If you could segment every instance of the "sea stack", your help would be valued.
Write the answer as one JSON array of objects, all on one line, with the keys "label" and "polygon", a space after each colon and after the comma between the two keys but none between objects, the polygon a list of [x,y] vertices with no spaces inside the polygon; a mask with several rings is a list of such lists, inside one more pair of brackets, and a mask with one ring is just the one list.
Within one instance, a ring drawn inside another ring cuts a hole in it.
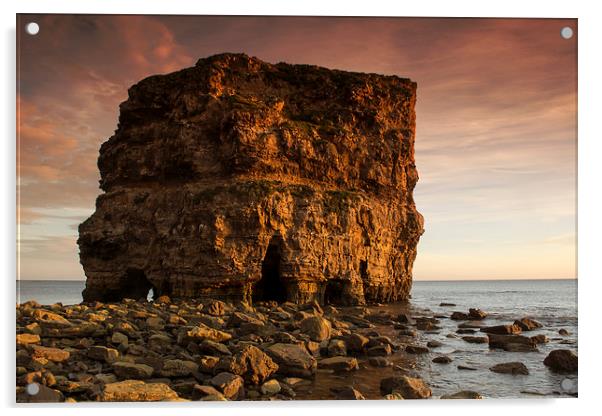
[{"label": "sea stack", "polygon": [[418,240],[423,232],[423,219],[416,209],[412,193],[418,179],[414,156],[416,83],[401,77],[333,70],[309,65],[271,64],[243,54],[221,54],[199,60],[195,66],[169,74],[148,77],[129,89],[127,100],[120,105],[119,125],[114,135],[101,146],[99,160],[101,194],[97,200],[95,213],[79,226],[80,260],[87,278],[83,301],[112,301],[146,298],[151,288],[155,296],[210,298],[232,301],[318,302],[345,305],[403,300],[408,298]]}]

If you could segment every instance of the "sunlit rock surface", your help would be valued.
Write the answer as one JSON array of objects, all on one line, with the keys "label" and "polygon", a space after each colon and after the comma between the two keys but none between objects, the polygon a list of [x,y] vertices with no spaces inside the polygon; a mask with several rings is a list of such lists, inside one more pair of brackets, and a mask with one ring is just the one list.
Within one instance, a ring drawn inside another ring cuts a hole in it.
[{"label": "sunlit rock surface", "polygon": [[120,105],[119,125],[114,135],[102,145],[98,162],[103,193],[97,198],[96,212],[79,227],[80,258],[88,280],[83,295],[85,301],[146,297],[151,288],[155,296],[204,297],[251,301],[265,300],[349,304],[403,300],[409,295],[417,243],[423,231],[423,222],[411,195],[418,178],[414,157],[416,83],[404,78],[333,70],[308,65],[270,64],[242,54],[222,54],[199,60],[196,66],[169,74],[149,77],[130,88],[127,101]]}]

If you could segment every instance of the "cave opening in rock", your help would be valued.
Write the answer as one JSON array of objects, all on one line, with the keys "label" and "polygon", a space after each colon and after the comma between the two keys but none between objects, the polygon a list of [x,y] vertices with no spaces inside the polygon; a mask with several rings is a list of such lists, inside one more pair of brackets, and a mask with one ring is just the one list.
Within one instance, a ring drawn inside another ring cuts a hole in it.
[{"label": "cave opening in rock", "polygon": [[330,304],[339,305],[344,304],[344,282],[340,280],[336,279],[328,280],[324,289],[323,303],[326,305]]},{"label": "cave opening in rock", "polygon": [[368,302],[371,298],[371,293],[369,281],[368,264],[367,260],[360,260],[359,265],[360,278],[361,278],[364,295],[364,301]]},{"label": "cave opening in rock", "polygon": [[121,287],[121,298],[128,298],[137,300],[142,299],[147,300],[152,291],[152,296],[153,298],[157,296],[157,290],[147,278],[143,270],[135,268],[131,268],[126,271]]},{"label": "cave opening in rock", "polygon": [[368,279],[367,262],[366,260],[360,260],[359,266],[360,272],[360,276],[362,280],[362,281],[366,281]]},{"label": "cave opening in rock", "polygon": [[275,237],[270,241],[263,261],[262,268],[262,277],[255,285],[253,292],[253,301],[274,301],[281,303],[287,301],[287,292],[281,276],[281,247],[280,240]]}]

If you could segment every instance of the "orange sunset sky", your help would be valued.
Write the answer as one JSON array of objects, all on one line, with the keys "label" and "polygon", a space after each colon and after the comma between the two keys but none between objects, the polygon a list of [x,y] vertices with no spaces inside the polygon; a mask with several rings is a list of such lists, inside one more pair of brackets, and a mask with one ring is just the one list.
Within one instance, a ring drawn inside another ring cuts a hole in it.
[{"label": "orange sunset sky", "polygon": [[[414,272],[416,280],[531,278],[576,278],[577,21],[573,19],[483,19],[271,17],[19,15],[17,26],[17,87],[19,267],[21,279],[84,279],[76,245],[77,225],[93,212],[99,177],[96,161],[99,147],[116,129],[119,103],[127,99],[127,88],[144,77],[192,66],[198,58],[224,52],[243,52],[266,61],[312,64],[338,69],[405,76],[418,83],[416,163],[421,177],[414,194],[418,210],[425,216],[425,231],[420,242]],[[32,20],[40,24],[40,33],[34,37],[24,33],[24,25]],[[572,39],[562,39],[559,31],[569,25],[576,32]]]}]

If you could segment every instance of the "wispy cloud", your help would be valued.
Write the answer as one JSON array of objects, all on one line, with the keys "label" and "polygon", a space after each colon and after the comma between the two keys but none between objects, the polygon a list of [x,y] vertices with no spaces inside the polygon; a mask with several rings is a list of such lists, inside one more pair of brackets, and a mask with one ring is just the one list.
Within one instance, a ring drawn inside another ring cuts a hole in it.
[{"label": "wispy cloud", "polygon": [[[118,106],[127,96],[127,88],[144,77],[193,65],[198,58],[221,52],[245,52],[271,62],[307,63],[348,70],[401,75],[418,82],[416,159],[421,179],[414,194],[420,211],[425,215],[427,231],[420,244],[415,276],[422,278],[461,276],[499,277],[519,273],[518,263],[526,277],[552,272],[547,256],[554,255],[555,269],[574,270],[574,257],[569,244],[575,233],[576,83],[576,39],[562,40],[558,28],[570,24],[576,28],[576,19],[517,19],[357,18],[181,16],[87,16],[48,15],[35,17],[43,29],[38,36],[20,36],[19,65],[19,154],[21,238],[28,254],[22,256],[23,277],[44,273],[42,264],[52,264],[58,276],[61,263],[69,273],[81,275],[75,242],[78,218],[57,218],[57,210],[76,210],[84,215],[93,210],[99,179],[96,163],[99,147],[116,129]],[[53,244],[67,249],[57,254]]]}]

